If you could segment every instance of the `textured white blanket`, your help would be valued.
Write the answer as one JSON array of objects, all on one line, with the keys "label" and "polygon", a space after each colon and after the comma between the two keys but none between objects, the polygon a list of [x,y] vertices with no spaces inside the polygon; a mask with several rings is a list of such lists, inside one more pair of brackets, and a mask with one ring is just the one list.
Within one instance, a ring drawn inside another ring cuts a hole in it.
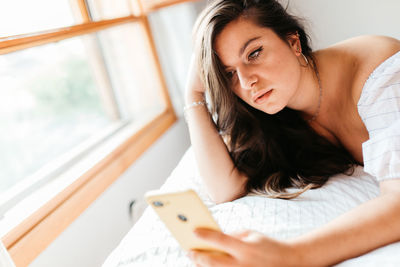
[{"label": "textured white blanket", "polygon": [[[286,200],[272,199],[260,196],[247,196],[232,202],[216,205],[208,197],[200,180],[191,148],[189,149],[161,189],[178,190],[189,188],[195,189],[209,208],[223,231],[227,233],[242,229],[252,229],[263,233],[270,237],[281,239],[297,236],[307,232],[328,222],[341,214],[378,195],[379,190],[377,181],[371,176],[365,173],[361,167],[357,168],[353,176],[338,175],[331,178],[325,186],[319,189],[309,190],[294,200]],[[151,208],[147,208],[142,216],[114,251],[110,255],[102,267],[163,266],[179,267],[181,266],[194,266],[163,224],[158,218]],[[376,250],[366,255],[343,262],[336,266],[400,266],[400,242]]]}]

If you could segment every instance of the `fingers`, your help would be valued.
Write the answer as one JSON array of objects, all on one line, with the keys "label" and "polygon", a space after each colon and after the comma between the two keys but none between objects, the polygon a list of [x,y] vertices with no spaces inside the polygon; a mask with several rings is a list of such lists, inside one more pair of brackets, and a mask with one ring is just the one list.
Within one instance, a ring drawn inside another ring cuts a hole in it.
[{"label": "fingers", "polygon": [[188,75],[185,88],[187,93],[193,92],[198,92],[203,93],[205,92],[205,88],[200,78],[199,73],[198,67],[196,64],[196,59],[194,54],[192,54],[192,55],[189,67]]},{"label": "fingers", "polygon": [[221,232],[209,229],[203,228],[197,228],[194,232],[196,236],[204,240],[217,249],[219,249],[228,253],[232,255],[236,255],[239,254],[243,246],[242,242],[238,239],[232,236],[225,234]]},{"label": "fingers", "polygon": [[235,265],[234,263],[235,263],[234,259],[230,256],[225,254],[217,254],[208,252],[194,251],[190,251],[188,255],[193,262],[198,266],[205,267],[205,266],[220,267],[231,267]]},{"label": "fingers", "polygon": [[231,233],[229,234],[232,236],[239,239],[243,239],[249,236],[252,232],[253,231],[249,230],[245,229],[247,230],[242,230]]},{"label": "fingers", "polygon": [[244,242],[249,243],[257,243],[263,240],[266,240],[267,238],[266,236],[259,232],[252,230],[244,230],[233,233],[230,234],[230,235]]}]

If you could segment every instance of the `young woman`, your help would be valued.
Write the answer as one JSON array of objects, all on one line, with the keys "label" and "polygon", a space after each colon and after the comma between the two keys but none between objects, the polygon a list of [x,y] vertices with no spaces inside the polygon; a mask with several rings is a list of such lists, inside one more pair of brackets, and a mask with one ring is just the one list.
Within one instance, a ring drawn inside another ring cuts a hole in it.
[{"label": "young woman", "polygon": [[[311,51],[306,33],[296,18],[290,15],[275,0],[218,0],[211,2],[198,19],[195,55],[187,85],[185,115],[188,122],[192,145],[202,178],[212,199],[218,203],[234,200],[249,193],[257,193],[272,197],[291,198],[308,189],[320,187],[334,174],[351,172],[353,164],[364,165],[365,170],[376,177],[380,183],[381,195],[345,214],[321,228],[294,239],[283,241],[273,240],[253,230],[230,235],[199,228],[196,234],[230,254],[218,255],[194,251],[189,255],[198,266],[327,266],[360,255],[379,247],[400,240],[400,156],[400,42],[392,38],[380,36],[364,36],[351,39],[318,51]],[[301,189],[298,194],[287,194],[284,189],[293,186]],[[204,97],[206,90],[210,95],[211,112],[207,109]]]}]

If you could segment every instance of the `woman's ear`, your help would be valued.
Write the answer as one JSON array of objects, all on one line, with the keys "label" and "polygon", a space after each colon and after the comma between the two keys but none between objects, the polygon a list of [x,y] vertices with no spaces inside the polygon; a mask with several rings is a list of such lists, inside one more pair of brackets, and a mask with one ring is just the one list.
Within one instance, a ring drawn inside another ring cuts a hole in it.
[{"label": "woman's ear", "polygon": [[296,33],[289,34],[287,37],[287,41],[289,45],[289,46],[292,50],[297,56],[301,55],[302,51],[301,44],[299,37],[299,35],[296,31]]}]

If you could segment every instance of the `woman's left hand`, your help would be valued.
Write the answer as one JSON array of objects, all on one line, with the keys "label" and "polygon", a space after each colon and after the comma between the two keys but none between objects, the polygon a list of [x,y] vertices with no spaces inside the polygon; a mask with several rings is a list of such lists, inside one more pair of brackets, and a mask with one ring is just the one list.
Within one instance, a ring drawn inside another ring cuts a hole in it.
[{"label": "woman's left hand", "polygon": [[199,228],[194,231],[198,237],[204,240],[214,247],[224,251],[230,255],[219,254],[202,251],[191,250],[188,255],[197,266],[211,266],[215,267],[224,266],[250,266],[254,267],[277,266],[301,266],[296,249],[287,242],[275,240],[267,237],[259,232],[249,230],[245,230],[234,234],[229,235],[209,229]]}]

